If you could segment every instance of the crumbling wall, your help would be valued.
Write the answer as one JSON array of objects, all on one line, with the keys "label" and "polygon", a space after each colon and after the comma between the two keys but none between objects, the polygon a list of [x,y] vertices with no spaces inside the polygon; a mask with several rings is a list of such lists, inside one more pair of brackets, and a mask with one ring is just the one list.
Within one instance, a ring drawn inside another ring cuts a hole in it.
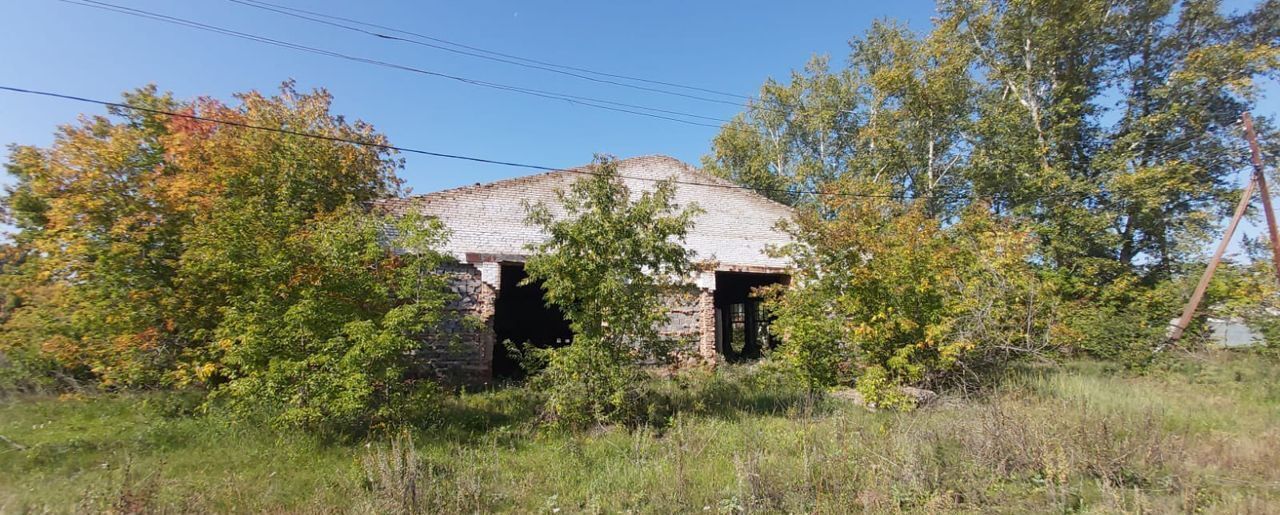
[{"label": "crumbling wall", "polygon": [[[450,238],[440,250],[462,262],[476,264],[458,278],[464,299],[458,310],[481,322],[479,328],[459,328],[450,345],[442,345],[439,337],[428,348],[443,376],[466,379],[471,382],[490,380],[494,341],[493,312],[500,276],[500,263],[526,260],[529,245],[545,241],[546,235],[539,227],[528,225],[525,203],[545,203],[557,217],[563,214],[556,195],[582,176],[582,170],[574,169],[461,187],[406,199],[387,199],[381,204],[392,213],[411,211],[439,220],[450,230]],[[786,259],[771,254],[768,249],[791,243],[791,237],[778,226],[794,214],[791,209],[745,189],[731,188],[732,184],[666,156],[645,156],[617,161],[620,174],[634,196],[653,189],[656,180],[678,179],[674,202],[680,206],[698,205],[701,209],[683,243],[696,261],[717,264],[704,272],[690,289],[670,298],[671,320],[659,331],[679,341],[682,358],[717,360],[714,271],[774,273],[788,265]]]},{"label": "crumbling wall", "polygon": [[[702,343],[706,336],[705,311],[709,305],[704,305],[703,297],[708,295],[705,291],[691,284],[676,291],[669,292],[663,296],[663,302],[669,309],[667,323],[658,329],[660,336],[674,340],[677,344],[674,350],[681,359],[694,359],[704,357]],[[714,344],[714,326],[712,326],[711,338]],[[712,313],[712,322],[714,323],[714,313]]]},{"label": "crumbling wall", "polygon": [[714,290],[707,288],[700,288],[698,301],[698,321],[700,329],[697,350],[700,357],[703,361],[713,362],[717,359],[718,351],[716,344],[716,316],[714,302]]},{"label": "crumbling wall", "polygon": [[[458,297],[449,307],[456,315],[436,331],[423,337],[424,343],[420,354],[428,365],[428,374],[447,384],[480,384],[491,380],[494,348],[496,341],[494,326],[495,302],[500,293],[494,285],[484,280],[480,269],[473,265],[457,264],[449,266],[446,270],[450,277],[449,284]],[[667,323],[659,328],[659,334],[676,342],[675,352],[679,360],[685,362],[702,362],[715,359],[715,322],[712,290],[692,285],[664,294],[664,302],[670,310]]]},{"label": "crumbling wall", "polygon": [[454,314],[439,330],[425,336],[421,354],[430,369],[429,374],[448,384],[474,384],[486,382],[491,378],[492,355],[495,339],[493,325],[494,308],[497,292],[495,288],[482,280],[480,270],[472,265],[456,264],[447,266],[444,271],[448,274],[450,287],[457,297],[448,307]]}]

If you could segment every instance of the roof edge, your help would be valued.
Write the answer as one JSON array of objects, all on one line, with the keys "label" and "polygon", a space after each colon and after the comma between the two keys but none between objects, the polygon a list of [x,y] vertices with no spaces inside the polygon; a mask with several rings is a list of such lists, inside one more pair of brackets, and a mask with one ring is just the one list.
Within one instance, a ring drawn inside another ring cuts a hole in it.
[{"label": "roof edge", "polygon": [[[386,201],[410,201],[427,200],[433,197],[514,185],[567,174],[582,174],[595,164],[591,163],[569,168],[509,178],[488,182],[455,187],[404,197],[393,197],[382,200]],[[625,165],[649,161],[668,161],[678,166],[684,171],[710,181],[709,186],[738,189],[758,199],[793,211],[792,207],[769,198],[750,188],[708,173],[697,167],[673,157],[661,154],[649,154],[618,159],[614,161],[620,168]]]}]

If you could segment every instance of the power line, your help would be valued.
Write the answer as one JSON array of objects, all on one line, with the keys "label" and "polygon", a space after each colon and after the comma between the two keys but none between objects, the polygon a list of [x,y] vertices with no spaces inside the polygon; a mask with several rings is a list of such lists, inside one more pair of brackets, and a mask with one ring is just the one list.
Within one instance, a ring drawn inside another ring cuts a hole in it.
[{"label": "power line", "polygon": [[[493,82],[449,74],[383,60],[352,55],[225,28],[187,19],[96,0],[58,0],[64,3],[103,10],[175,25],[299,51],[452,80],[472,85],[566,102],[576,105],[670,121],[683,124],[718,129],[724,131],[748,132],[765,136],[772,136],[769,132],[758,129],[749,125],[739,126],[731,119],[585,96]],[[788,114],[786,110],[755,103],[749,109]],[[718,123],[706,123],[677,117],[694,118]],[[838,110],[837,113],[853,113],[847,110]]]},{"label": "power line", "polygon": [[[59,93],[0,85],[0,90],[63,99],[160,115],[170,116],[210,123],[318,139],[443,158],[544,171],[562,171],[590,175],[604,175],[579,168],[563,168],[446,153],[320,134],[273,127],[262,126],[236,121],[131,105]],[[729,184],[702,183],[687,181],[670,181],[675,183],[733,189],[760,190],[758,188]],[[656,182],[664,180],[651,178],[617,175],[621,178]],[[838,193],[843,195],[888,197],[886,195],[864,195],[848,193]]]},{"label": "power line", "polygon": [[[18,93],[56,98],[159,115],[169,116],[216,124],[317,139],[442,158],[551,172],[567,172],[585,175],[606,175],[583,167],[573,168],[556,167],[425,150],[382,143],[252,124],[233,120],[229,120],[100,100],[60,93],[0,85],[0,90]],[[618,178],[654,182],[670,182],[676,184],[728,189],[783,193],[793,195],[835,196],[897,200],[903,201],[929,199],[954,201],[974,198],[971,193],[945,195],[931,194],[923,195],[883,194],[786,188],[751,187],[730,183],[712,183],[630,176],[617,174]],[[1036,200],[1064,197],[1075,198],[1081,195],[1070,192],[1063,192],[1057,195],[1039,195]],[[1228,155],[1215,158],[1210,164],[1225,164],[1233,156]],[[1137,191],[1155,188],[1136,188]]]},{"label": "power line", "polygon": [[217,124],[331,141],[444,158],[545,171],[554,171],[560,169],[537,165],[437,152],[374,142],[357,140],[335,136],[291,130],[282,128],[261,126],[235,121],[206,117],[197,115],[143,107],[76,96],[72,95],[0,85],[0,90],[57,98],[160,115],[164,115]]},{"label": "power line", "polygon": [[[746,120],[734,120],[621,102],[478,80],[370,58],[355,56],[237,31],[185,19],[94,0],[58,0],[65,3],[95,8],[214,33],[305,52],[406,71],[462,82],[467,84],[568,102],[577,105],[659,119],[690,125],[714,128],[724,131],[744,131],[774,138],[773,132],[755,128]],[[269,3],[258,0],[228,0],[247,6],[266,9],[292,16],[299,16],[282,10],[293,10],[378,27],[397,32],[409,33],[401,30]],[[354,30],[382,38],[418,42],[303,16],[309,20]],[[756,103],[748,106],[748,110],[783,111]],[[664,115],[670,115],[701,119],[723,123],[719,125],[688,120]],[[851,134],[842,130],[834,130],[836,136]],[[260,6],[254,4],[265,4],[279,9]],[[836,113],[851,113],[847,110],[837,110]],[[1244,73],[1236,72],[1228,76]],[[638,109],[651,112],[634,111]]]},{"label": "power line", "polygon": [[[725,131],[746,132],[773,138],[771,131],[758,129],[747,124],[734,124],[735,120],[680,111],[532,88],[511,85],[452,75],[402,64],[365,57],[361,57],[252,34],[140,9],[94,0],[58,0],[64,3],[99,9],[161,22],[294,50],[458,81],[466,84],[567,102],[577,105],[659,119],[690,125],[713,128]],[[746,106],[750,109],[787,114],[785,110],[757,104]],[[665,115],[671,115],[718,122],[723,125],[686,120]],[[837,135],[849,135],[843,131],[836,131]],[[838,113],[852,113],[847,110],[839,110]],[[652,112],[638,112],[633,109],[643,110]]]},{"label": "power line", "polygon": [[[790,114],[786,111],[766,106],[760,98],[704,88],[603,72],[531,59],[454,42],[444,39],[388,26],[260,0],[227,0],[233,3],[356,32],[379,38],[420,45],[469,56],[570,75],[582,79],[740,107],[740,103],[604,80],[562,71],[568,70],[701,91],[749,100],[753,103],[746,106],[749,110],[760,110]],[[607,104],[732,124],[735,120],[567,94],[473,80],[467,81],[479,85],[495,86],[512,91],[550,95],[563,100],[569,99]],[[251,37],[257,40],[271,40],[265,38],[146,11],[106,3],[95,0],[79,0],[93,5],[66,0],[60,0],[68,3],[103,8],[111,7],[202,26],[209,29]],[[373,31],[328,20],[336,20],[424,39],[443,44],[434,44]],[[749,127],[719,126],[660,117],[668,120],[729,130],[749,131],[768,136],[766,132]],[[276,40],[295,49],[308,51],[317,50],[336,57],[353,57]],[[1245,74],[1247,70],[1240,70],[1218,78],[1219,81]],[[850,110],[838,109],[833,112],[855,114]],[[402,68],[412,68],[392,63],[382,63]],[[445,45],[466,49],[473,52],[462,51]],[[367,62],[373,59],[355,58]],[[632,114],[644,114],[620,110]],[[450,78],[444,74],[431,73]]]},{"label": "power line", "polygon": [[[286,6],[253,0],[227,0],[233,3],[364,34],[381,39],[398,41],[422,46],[462,55],[570,76],[584,80],[713,103],[717,103],[741,107],[741,102],[706,97],[654,87],[644,86],[595,77],[583,74],[609,75],[593,71],[574,72],[569,67],[547,63],[463,45],[445,40],[398,29]],[[428,40],[412,39],[370,30],[332,20],[338,20]],[[750,99],[749,97],[700,88],[672,84],[673,87],[706,91],[717,94]],[[658,82],[644,79],[626,77],[627,79],[648,82]]]},{"label": "power line", "polygon": [[[735,98],[753,103],[752,108],[786,114],[783,110],[764,105],[764,100],[758,96],[745,95],[708,88],[621,74],[609,73],[587,68],[554,63],[481,48],[395,27],[258,0],[228,0],[228,1],[293,17],[357,32],[384,39],[396,40],[469,56],[567,75],[586,80],[739,107],[744,107],[741,103],[686,94],[656,88],[652,88],[591,77],[571,72],[578,72],[600,76],[697,91]],[[334,20],[427,40],[436,44],[394,36],[355,27],[329,20]],[[848,110],[839,110],[840,113],[853,113]]]},{"label": "power line", "polygon": [[600,71],[588,68],[554,63],[481,48],[451,41],[441,38],[384,25],[298,8],[257,0],[249,0],[253,3],[334,20],[341,21],[416,37],[451,46],[503,58],[544,66],[614,78],[697,91],[748,100],[755,100],[750,96],[744,95],[697,86]]},{"label": "power line", "polygon": [[[0,85],[0,90],[62,99],[130,110],[243,128],[378,148],[422,155],[543,171],[560,171],[588,175],[605,175],[581,168],[564,168],[446,153],[307,132],[251,124],[243,122],[131,105],[59,93]],[[727,183],[711,183],[629,176],[618,174],[619,178],[655,182],[666,181],[679,184],[729,189],[784,192],[798,194],[831,195],[909,200],[913,198],[899,195],[844,192],[826,192],[814,190],[796,190],[784,188],[759,188]]]},{"label": "power line", "polygon": [[[442,78],[477,86],[563,101],[588,107],[666,120],[691,125],[722,129],[727,128],[719,125],[688,120],[658,113],[729,123],[729,119],[706,116],[685,112],[537,89],[479,80],[371,58],[356,56],[238,31],[154,12],[92,0],[58,0],[64,3],[94,8],[166,23],[289,49]],[[728,127],[732,130],[745,130],[759,133],[754,129]],[[651,112],[634,111],[637,109]]]}]

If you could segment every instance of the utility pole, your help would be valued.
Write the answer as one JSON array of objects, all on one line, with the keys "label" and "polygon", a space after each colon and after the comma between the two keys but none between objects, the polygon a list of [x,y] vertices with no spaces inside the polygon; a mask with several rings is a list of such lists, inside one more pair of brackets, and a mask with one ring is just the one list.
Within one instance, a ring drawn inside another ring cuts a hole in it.
[{"label": "utility pole", "polygon": [[1266,182],[1260,148],[1257,142],[1251,115],[1247,110],[1241,114],[1246,138],[1250,147],[1254,174],[1242,193],[1241,198],[1221,242],[1210,261],[1180,318],[1170,334],[1170,341],[1176,341],[1181,337],[1194,315],[1214,272],[1227,248],[1232,237],[1250,202],[1256,184],[1261,194],[1263,207],[1267,223],[1277,280],[1280,281],[1280,238],[1268,188]]},{"label": "utility pole", "polygon": [[1280,282],[1280,237],[1277,230],[1277,224],[1264,172],[1264,168],[1261,157],[1261,153],[1254,129],[1252,118],[1249,112],[1245,111],[1242,115],[1245,132],[1251,151],[1251,158],[1254,169],[1254,180],[1258,185],[1267,224],[1271,248],[1273,255],[1273,265],[1276,270],[1276,279]]},{"label": "utility pole", "polygon": [[1234,214],[1219,245],[1209,263],[1182,314],[1169,336],[1170,341],[1176,341],[1180,338],[1190,322],[1208,286],[1213,274],[1228,246],[1232,236],[1249,205],[1254,188],[1255,181],[1251,179],[1248,183],[1243,192]]}]

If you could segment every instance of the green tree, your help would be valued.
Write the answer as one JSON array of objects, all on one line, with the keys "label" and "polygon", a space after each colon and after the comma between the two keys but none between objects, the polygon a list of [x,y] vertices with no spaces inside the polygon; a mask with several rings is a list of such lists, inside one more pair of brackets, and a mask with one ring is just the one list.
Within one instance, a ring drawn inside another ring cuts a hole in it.
[{"label": "green tree", "polygon": [[[171,369],[183,344],[173,334],[161,330],[173,317],[165,301],[173,297],[182,226],[190,222],[166,192],[177,174],[163,165],[169,130],[163,118],[133,109],[112,107],[108,116],[81,117],[79,124],[60,126],[50,149],[12,146],[7,171],[17,179],[5,197],[6,211],[18,229],[14,242],[29,261],[20,290],[26,293],[23,305],[5,327],[8,342],[38,347],[61,362],[68,373],[81,379],[96,379],[107,385],[155,385],[165,383],[164,372]],[[149,87],[124,95],[123,105],[170,110],[180,109],[179,103]]]},{"label": "green tree", "polygon": [[[1175,292],[1184,276],[1198,269],[1203,244],[1238,196],[1234,173],[1244,161],[1234,120],[1258,99],[1257,77],[1277,77],[1280,49],[1279,2],[1268,0],[1245,12],[1224,15],[1217,1],[989,0],[943,0],[930,31],[918,35],[890,23],[878,23],[853,42],[847,65],[833,71],[824,59],[815,59],[785,87],[768,80],[756,101],[718,135],[705,162],[708,170],[813,212],[816,220],[837,223],[851,207],[800,192],[889,199],[947,226],[974,205],[1031,230],[1038,243],[1033,249],[1035,270],[1080,320],[1124,319],[1138,325],[1131,331],[1108,330],[1109,335],[1130,334],[1124,349],[1153,348],[1174,311],[1156,300],[1162,291]],[[1258,122],[1266,148],[1278,145],[1270,120]],[[1090,333],[1100,325],[1086,322],[1075,334]]]},{"label": "green tree", "polygon": [[790,84],[781,84],[769,79],[762,88],[757,100],[751,102],[746,112],[736,117],[715,137],[712,154],[703,158],[704,168],[709,172],[751,187],[764,196],[786,204],[798,204],[813,197],[805,193],[844,173],[858,150],[856,128],[863,122],[853,110],[860,103],[857,89],[850,86],[849,73],[831,73],[826,59],[814,57],[801,72],[793,72]]},{"label": "green tree", "polygon": [[242,412],[253,416],[264,409],[281,426],[356,433],[367,429],[420,421],[436,406],[435,387],[411,357],[422,345],[422,337],[449,319],[448,303],[453,300],[444,275],[437,271],[446,258],[432,250],[442,242],[445,234],[439,222],[410,215],[392,219],[349,208],[316,217],[277,243],[271,253],[235,262],[247,285],[222,307],[223,319],[213,332],[218,359],[202,372],[224,374],[227,380],[216,393]]},{"label": "green tree", "polygon": [[597,421],[619,421],[635,415],[639,393],[637,364],[645,360],[670,358],[673,344],[657,332],[669,314],[662,297],[687,284],[692,267],[690,251],[682,244],[699,208],[674,205],[675,184],[667,180],[657,182],[652,189],[633,195],[610,158],[599,156],[585,177],[574,182],[568,190],[557,192],[559,210],[544,204],[528,205],[528,223],[544,230],[547,240],[531,248],[532,254],[525,265],[530,281],[541,281],[547,302],[562,309],[575,335],[571,345],[546,353],[547,365],[533,380],[548,394],[548,412],[565,424],[576,425]]},{"label": "green tree", "polygon": [[1059,2],[971,1],[946,2],[943,9],[976,50],[987,86],[980,100],[970,178],[976,197],[990,200],[999,211],[1028,217],[1036,222],[1045,258],[1073,295],[1086,295],[1126,274],[1135,274],[1148,286],[1182,271],[1181,265],[1199,258],[1199,249],[1212,226],[1234,201],[1234,172],[1243,161],[1233,123],[1258,94],[1254,79],[1278,70],[1273,1],[1240,15],[1222,15],[1217,1],[1155,1],[1111,2],[1072,0]]},{"label": "green tree", "polygon": [[1082,350],[1139,367],[1149,361],[1184,293],[1187,277],[1200,271],[1203,244],[1214,237],[1215,226],[1238,197],[1234,173],[1244,162],[1236,119],[1257,99],[1256,77],[1277,74],[1275,2],[1264,2],[1247,13],[1224,15],[1217,1],[1165,1],[1101,2],[1081,0],[1066,2],[949,2],[947,10],[978,48],[989,85],[979,104],[978,130],[970,176],[976,197],[991,199],[999,211],[1032,219],[1041,242],[1042,272],[1059,285],[1059,291],[1072,303],[1070,324]]},{"label": "green tree", "polygon": [[[14,245],[17,257],[3,269],[7,298],[1,353],[34,357],[57,365],[49,372],[110,387],[198,386],[215,390],[237,407],[267,407],[277,423],[313,428],[353,430],[406,417],[409,399],[431,389],[415,376],[414,340],[444,320],[450,296],[436,267],[443,259],[430,250],[445,237],[439,225],[409,218],[388,232],[394,221],[367,212],[371,202],[399,192],[398,161],[372,126],[331,114],[331,97],[323,91],[300,93],[286,82],[278,95],[239,94],[235,106],[209,99],[181,102],[150,87],[125,95],[124,106],[61,128],[51,148],[15,147],[7,169],[18,179],[5,196],[6,213],[18,228]],[[154,113],[154,109],[185,113],[226,123]]]},{"label": "green tree", "polygon": [[[776,353],[813,391],[852,381],[868,401],[887,407],[909,407],[909,400],[896,389],[902,385],[954,385],[1020,355],[1045,349],[1051,321],[1045,311],[1044,291],[1029,263],[1033,246],[1028,232],[993,218],[985,208],[968,208],[955,223],[945,226],[929,215],[924,201],[908,207],[889,200],[829,196],[827,209],[802,209],[788,228],[795,242],[782,250],[795,264],[794,286],[772,297],[768,306],[777,317],[774,327],[783,337]],[[836,213],[834,217],[820,216],[824,212]]]},{"label": "green tree", "polygon": [[892,22],[876,22],[863,38],[852,41],[848,66],[833,73],[826,58],[814,58],[785,85],[768,80],[755,101],[714,139],[712,153],[702,160],[708,171],[752,187],[770,198],[793,205],[821,204],[811,193],[846,177],[886,190],[880,194],[902,197],[927,197],[930,209],[938,213],[949,212],[963,186],[961,169],[965,168],[975,83],[968,70],[974,58],[949,24],[922,38]]},{"label": "green tree", "polygon": [[978,96],[969,179],[974,197],[988,200],[998,213],[1022,216],[1036,222],[1044,256],[1051,267],[1064,270],[1073,277],[1096,277],[1100,272],[1090,266],[1106,268],[1109,264],[1083,259],[1102,254],[1115,243],[1107,236],[1106,217],[1091,207],[1099,191],[1097,178],[1087,160],[1099,145],[1096,97],[1103,91],[1107,50],[1106,1],[1072,0],[1045,2],[1015,1],[960,1],[943,3],[942,10],[955,25],[960,40],[967,41],[978,59],[979,78],[984,84]]},{"label": "green tree", "polygon": [[[704,162],[709,170],[790,204],[814,200],[797,192],[819,190],[837,178],[851,177],[890,197],[927,200],[929,214],[946,219],[976,200],[988,204],[996,214],[1021,216],[1034,222],[1046,265],[1080,296],[1125,274],[1137,274],[1147,286],[1181,272],[1181,264],[1197,260],[1200,243],[1234,200],[1233,173],[1244,161],[1233,122],[1257,100],[1256,77],[1275,76],[1280,68],[1280,23],[1273,14],[1280,5],[1269,0],[1244,13],[1226,15],[1214,0],[1108,2],[1100,0],[945,0],[931,30],[920,36],[890,22],[878,22],[853,42],[846,66],[832,71],[825,58],[815,58],[786,85],[767,80],[756,100],[717,136]],[[1260,121],[1268,147],[1276,144],[1265,119]]]}]

